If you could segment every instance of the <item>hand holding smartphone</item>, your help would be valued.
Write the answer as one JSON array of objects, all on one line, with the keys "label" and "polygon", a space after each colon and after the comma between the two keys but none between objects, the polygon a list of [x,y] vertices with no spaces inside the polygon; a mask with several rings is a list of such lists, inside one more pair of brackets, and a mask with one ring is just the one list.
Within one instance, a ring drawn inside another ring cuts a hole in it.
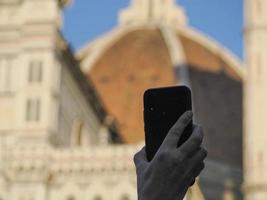
[{"label": "hand holding smartphone", "polygon": [[196,178],[204,168],[204,160],[207,155],[207,151],[202,147],[203,137],[203,129],[199,126],[195,126],[193,132],[192,112],[186,112],[192,110],[191,95],[190,89],[184,86],[179,87],[157,88],[147,90],[144,94],[144,111],[145,133],[145,140],[146,146],[134,156],[134,160],[137,174],[137,182],[138,198],[143,199],[156,199],[160,200],[183,199],[189,187],[193,185]]},{"label": "hand holding smartphone", "polygon": [[[152,89],[148,89],[144,94],[144,116],[146,152],[148,161],[151,161],[161,145],[167,134],[170,129],[174,124],[180,117],[184,112],[192,110],[191,92],[189,88],[185,86],[174,86],[176,87],[156,88]],[[193,126],[192,120],[185,130],[177,145],[177,148],[186,141],[190,136],[192,132]]]}]

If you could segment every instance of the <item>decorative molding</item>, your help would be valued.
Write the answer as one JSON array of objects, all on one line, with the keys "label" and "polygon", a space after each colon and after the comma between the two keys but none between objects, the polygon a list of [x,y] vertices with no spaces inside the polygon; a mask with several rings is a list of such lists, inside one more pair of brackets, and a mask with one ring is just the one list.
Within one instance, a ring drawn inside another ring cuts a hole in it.
[{"label": "decorative molding", "polygon": [[[13,181],[18,180],[28,180],[32,179],[36,180],[39,179],[44,180],[51,176],[55,177],[63,175],[68,175],[83,176],[87,174],[91,175],[105,172],[109,174],[116,173],[121,173],[126,172],[135,174],[135,168],[133,162],[133,155],[137,152],[140,147],[139,145],[113,145],[98,147],[76,147],[64,149],[56,149],[48,145],[34,145],[30,143],[25,143],[25,145],[12,144],[4,149],[6,157],[2,158],[1,162],[5,163],[2,169],[3,173],[8,175],[8,179]],[[116,162],[113,161],[116,157]]]}]

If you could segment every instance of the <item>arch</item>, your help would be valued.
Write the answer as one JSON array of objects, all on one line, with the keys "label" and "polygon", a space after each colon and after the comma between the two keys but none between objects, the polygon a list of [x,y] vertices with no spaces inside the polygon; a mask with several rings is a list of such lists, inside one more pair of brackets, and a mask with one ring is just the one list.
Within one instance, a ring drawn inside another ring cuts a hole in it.
[{"label": "arch", "polygon": [[103,200],[102,196],[100,195],[96,195],[95,198],[94,196],[92,200]]},{"label": "arch", "polygon": [[123,200],[130,200],[137,199],[136,189],[134,185],[133,186],[130,182],[124,181],[121,182],[113,189],[114,199]]},{"label": "arch", "polygon": [[87,188],[84,195],[86,196],[87,200],[103,200],[110,199],[111,191],[107,188],[105,184],[103,184],[104,180],[100,177],[97,181],[96,179],[91,186]]},{"label": "arch", "polygon": [[76,200],[76,198],[74,196],[70,195],[71,196],[67,196],[66,200]]},{"label": "arch", "polygon": [[81,195],[82,192],[77,183],[73,182],[69,181],[71,182],[68,182],[59,190],[54,194],[52,194],[56,196],[52,196],[51,199],[69,200],[75,200],[80,199]]},{"label": "arch", "polygon": [[75,119],[73,123],[72,129],[71,142],[72,146],[81,146],[83,142],[83,133],[84,123],[83,121],[79,119]]},{"label": "arch", "polygon": [[123,194],[121,198],[119,199],[122,200],[130,200],[130,196],[127,194]]}]

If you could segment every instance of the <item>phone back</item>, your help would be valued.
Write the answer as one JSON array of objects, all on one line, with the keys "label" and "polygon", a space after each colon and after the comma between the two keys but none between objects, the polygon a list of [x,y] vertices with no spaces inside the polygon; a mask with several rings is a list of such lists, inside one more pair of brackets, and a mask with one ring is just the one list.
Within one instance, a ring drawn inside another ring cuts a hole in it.
[{"label": "phone back", "polygon": [[[170,129],[175,123],[182,114],[187,111],[192,109],[191,97],[191,93],[190,89],[184,86],[178,86],[174,87],[160,88],[151,89],[147,90],[144,94],[144,123],[145,137],[147,158],[149,161],[152,160],[167,134]],[[179,142],[177,143],[177,147],[184,143],[188,139],[192,132],[192,121],[184,132]]]}]

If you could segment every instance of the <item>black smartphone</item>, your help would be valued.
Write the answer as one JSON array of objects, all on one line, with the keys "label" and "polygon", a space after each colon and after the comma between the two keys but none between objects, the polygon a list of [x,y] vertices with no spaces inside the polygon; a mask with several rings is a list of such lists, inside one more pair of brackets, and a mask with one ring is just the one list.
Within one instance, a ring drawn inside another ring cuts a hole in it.
[{"label": "black smartphone", "polygon": [[[185,86],[177,86],[173,87],[159,88],[154,88],[146,90],[144,94],[144,123],[145,137],[146,149],[147,157],[148,161],[152,160],[157,151],[161,145],[168,132],[182,114],[187,111],[192,110],[191,92],[189,88]],[[184,132],[177,144],[177,148],[186,141],[190,136],[192,132],[193,126],[193,121],[187,127]]]}]

